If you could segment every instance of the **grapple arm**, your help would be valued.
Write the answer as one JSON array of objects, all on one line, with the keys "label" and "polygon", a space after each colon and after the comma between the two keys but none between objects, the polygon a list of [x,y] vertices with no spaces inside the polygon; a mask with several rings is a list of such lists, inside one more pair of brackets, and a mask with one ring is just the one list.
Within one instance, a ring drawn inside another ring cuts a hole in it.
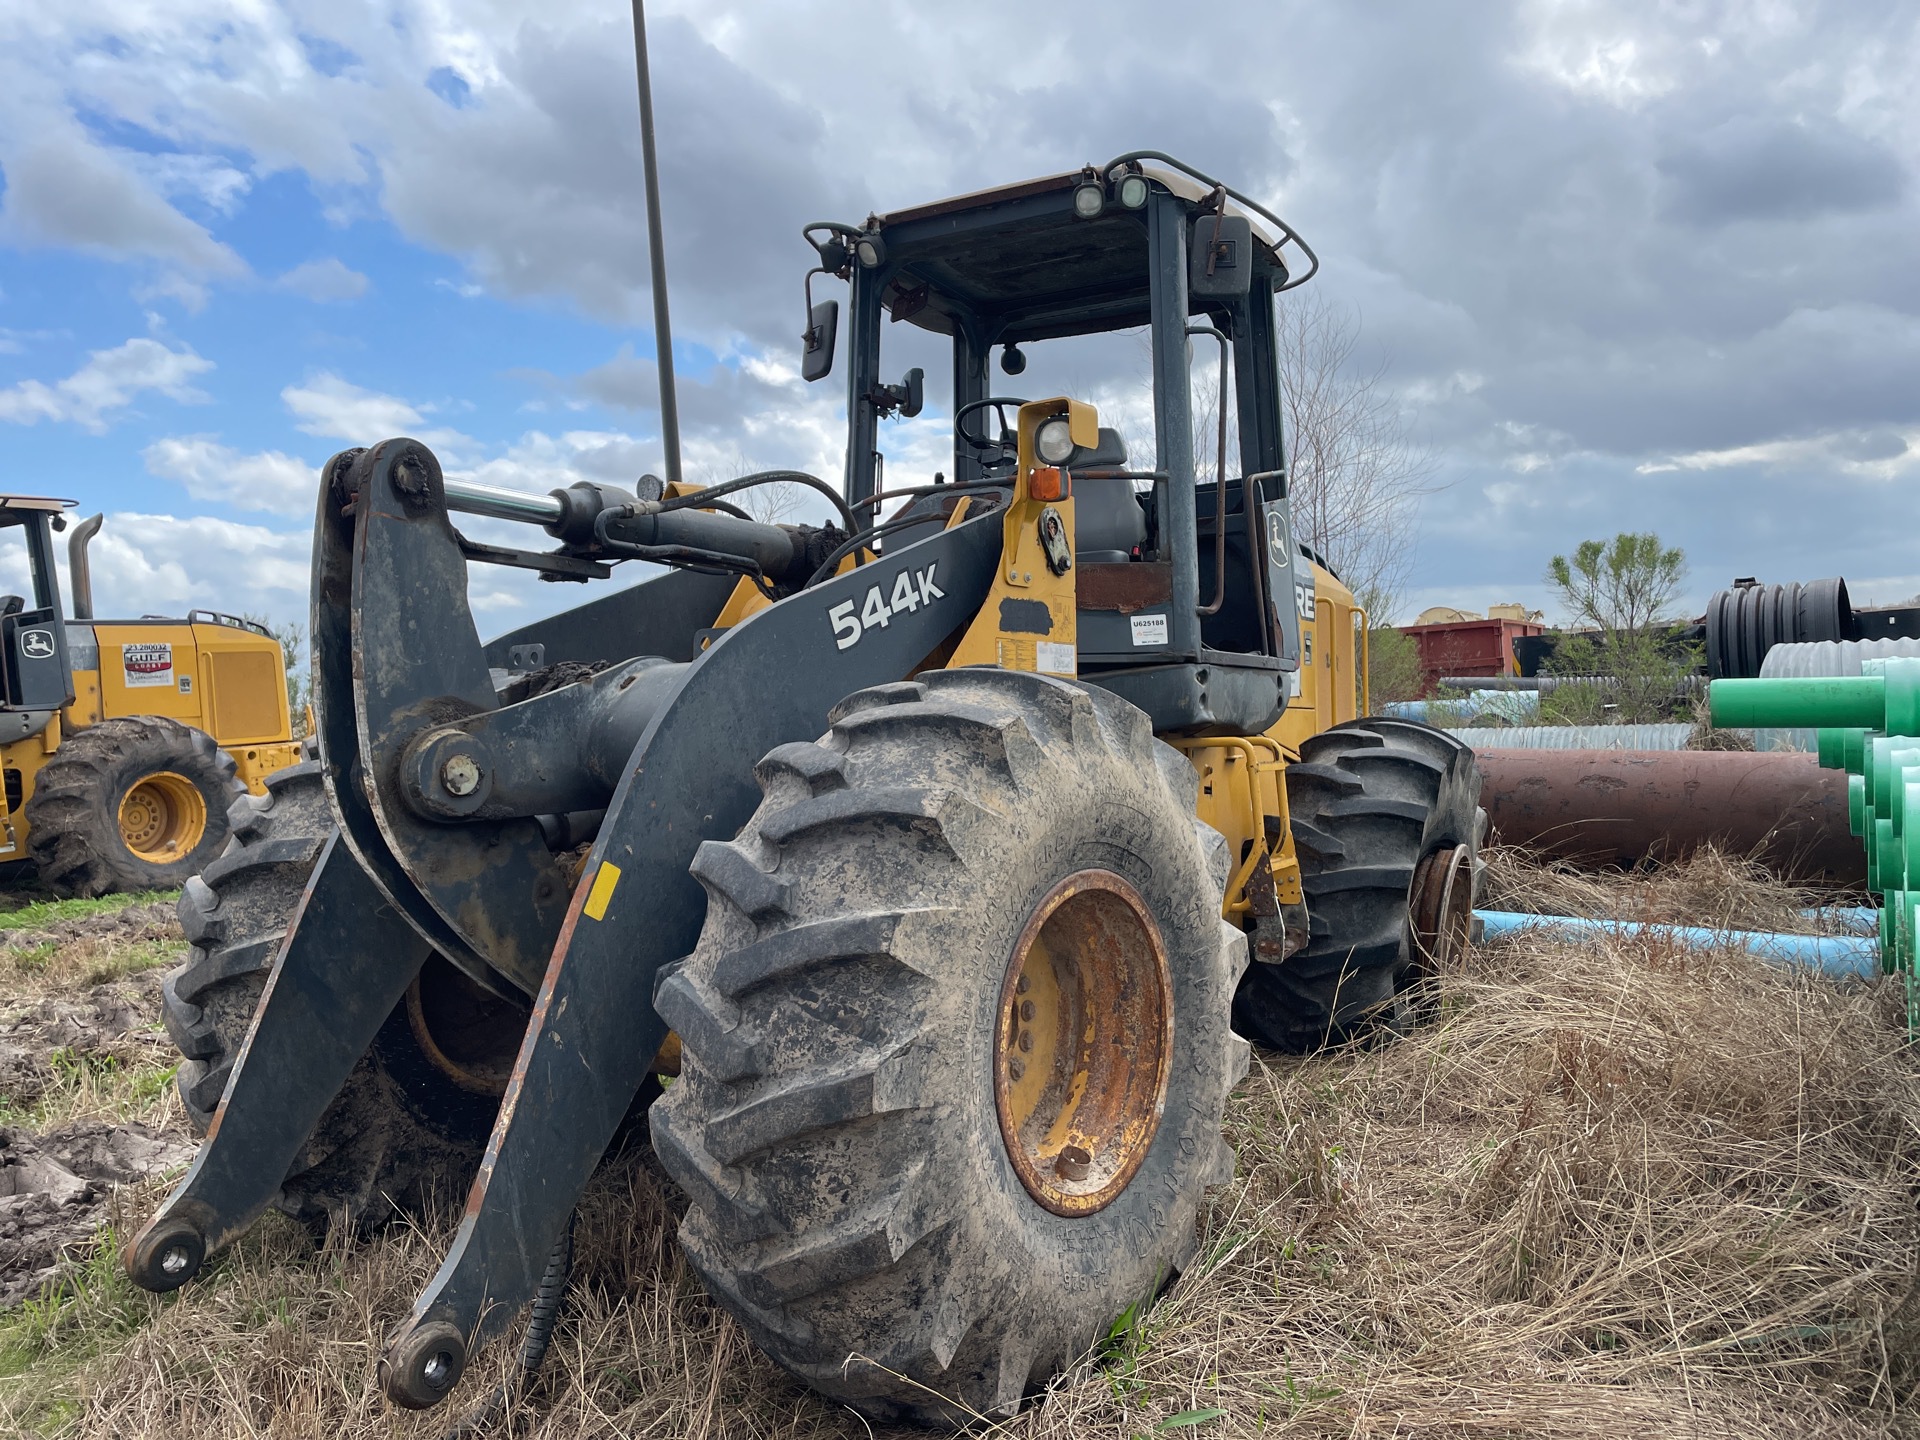
[{"label": "grapple arm", "polygon": [[[270,1200],[280,1174],[432,947],[495,993],[531,995],[532,1014],[458,1233],[446,1262],[388,1348],[387,1392],[403,1405],[433,1404],[451,1388],[470,1349],[503,1327],[529,1297],[582,1189],[626,1114],[666,1030],[651,1004],[658,971],[694,946],[706,896],[689,869],[703,840],[732,838],[759,801],[752,765],[776,745],[819,736],[831,706],[852,691],[910,675],[977,615],[1001,559],[1001,521],[991,513],[789,597],[712,638],[690,661],[630,655],[586,682],[502,708],[466,603],[466,564],[437,462],[417,441],[395,440],[329,462],[317,525],[313,630],[322,762],[340,831],[277,960],[262,1007],[190,1179],[156,1219],[136,1280],[154,1285],[171,1219],[189,1219],[204,1251],[230,1238]],[[604,805],[607,811],[578,885],[568,885],[534,817]],[[595,643],[561,621],[542,624],[571,645]],[[394,930],[378,936],[350,918],[355,911]],[[215,1196],[198,1176],[225,1176]]]}]

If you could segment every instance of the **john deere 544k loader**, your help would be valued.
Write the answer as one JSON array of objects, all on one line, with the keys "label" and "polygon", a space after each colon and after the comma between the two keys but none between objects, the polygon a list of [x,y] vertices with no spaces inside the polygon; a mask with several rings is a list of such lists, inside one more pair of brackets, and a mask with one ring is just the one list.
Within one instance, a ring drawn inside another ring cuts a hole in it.
[{"label": "john deere 544k loader", "polygon": [[[269,1206],[372,1223],[471,1185],[452,1251],[385,1352],[386,1393],[404,1406],[432,1406],[535,1294],[587,1180],[630,1114],[651,1097],[651,1142],[689,1202],[680,1238],[709,1290],[783,1366],[869,1414],[941,1419],[1007,1412],[1186,1261],[1204,1190],[1232,1172],[1220,1118],[1254,1041],[1293,1051],[1412,1016],[1416,984],[1463,935],[1471,907],[1478,784],[1469,751],[1442,733],[1394,720],[1357,721],[1364,616],[1291,539],[1274,344],[1275,305],[1297,237],[1269,212],[1164,156],[1145,155],[841,226],[810,227],[821,272],[850,281],[848,462],[843,488],[782,471],[704,488],[578,484],[539,498],[447,482],[427,446],[397,438],[334,457],[319,487],[312,620],[320,757],[237,806],[232,847],[181,901],[193,955],[166,992],[189,1105],[215,1121],[189,1174],[126,1251],[131,1276],[155,1291],[182,1285]],[[1151,351],[1151,454],[1133,454],[1082,399],[995,395],[988,359],[1017,374],[1024,344],[1133,329]],[[875,461],[881,420],[919,409],[922,378],[882,379],[882,337],[910,326],[952,347],[953,480],[886,486]],[[667,571],[482,645],[466,602],[469,563],[508,563],[587,580],[628,559]],[[728,498],[774,481],[817,486],[839,514],[827,528],[756,524]],[[525,521],[559,542],[541,553],[470,541],[457,514]],[[1223,415],[1197,428],[1190,352],[1222,356]],[[811,310],[805,373],[830,369],[839,313],[831,300]]]}]

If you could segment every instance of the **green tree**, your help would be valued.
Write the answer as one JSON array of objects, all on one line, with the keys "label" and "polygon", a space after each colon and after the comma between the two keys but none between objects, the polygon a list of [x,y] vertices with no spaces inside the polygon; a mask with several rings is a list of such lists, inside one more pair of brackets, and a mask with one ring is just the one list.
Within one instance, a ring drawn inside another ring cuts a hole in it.
[{"label": "green tree", "polygon": [[1421,698],[1422,676],[1418,648],[1413,638],[1390,626],[1371,628],[1368,637],[1368,690],[1370,711],[1378,714],[1386,704]]},{"label": "green tree", "polygon": [[1570,556],[1553,555],[1545,577],[1556,593],[1573,632],[1562,639],[1548,667],[1552,675],[1594,677],[1594,684],[1563,686],[1543,698],[1542,717],[1564,723],[1644,723],[1669,720],[1686,701],[1686,680],[1699,666],[1698,646],[1682,640],[1670,612],[1687,572],[1684,551],[1664,545],[1656,534],[1622,532],[1609,541],[1584,540]]},{"label": "green tree", "polygon": [[1664,546],[1657,535],[1622,532],[1609,541],[1590,540],[1581,542],[1571,558],[1556,554],[1549,563],[1547,577],[1569,613],[1574,627],[1597,629],[1606,640],[1661,624],[1687,573],[1683,550]]}]

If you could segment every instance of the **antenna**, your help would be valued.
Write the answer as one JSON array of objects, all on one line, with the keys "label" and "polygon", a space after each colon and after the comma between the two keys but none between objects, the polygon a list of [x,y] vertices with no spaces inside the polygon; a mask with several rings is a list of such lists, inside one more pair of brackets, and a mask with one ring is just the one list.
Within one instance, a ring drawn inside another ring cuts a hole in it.
[{"label": "antenna", "polygon": [[677,484],[682,478],[680,444],[659,191],[652,102],[643,0],[632,0],[651,273],[651,283],[656,339],[662,437],[667,482]]}]

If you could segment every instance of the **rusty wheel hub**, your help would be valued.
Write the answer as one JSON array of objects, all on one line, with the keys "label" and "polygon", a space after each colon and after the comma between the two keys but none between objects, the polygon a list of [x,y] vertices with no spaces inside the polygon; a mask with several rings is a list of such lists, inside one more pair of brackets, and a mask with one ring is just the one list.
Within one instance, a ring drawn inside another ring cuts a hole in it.
[{"label": "rusty wheel hub", "polygon": [[1000,1130],[1015,1169],[1032,1198],[1057,1215],[1078,1216],[1098,1212],[1122,1192],[1147,1154],[1164,1105],[1172,1048],[1172,993],[1164,943],[1138,892],[1117,874],[1087,869],[1060,882],[1036,905],[1014,948],[1002,987],[994,1051],[994,1087]]},{"label": "rusty wheel hub", "polygon": [[1468,943],[1472,918],[1472,848],[1466,844],[1433,850],[1417,866],[1409,902],[1416,972],[1424,976],[1438,975],[1453,964]]},{"label": "rusty wheel hub", "polygon": [[430,1062],[466,1091],[495,1098],[504,1095],[526,1027],[526,1011],[483,990],[438,954],[430,957],[406,992],[407,1016],[415,1039]]}]

